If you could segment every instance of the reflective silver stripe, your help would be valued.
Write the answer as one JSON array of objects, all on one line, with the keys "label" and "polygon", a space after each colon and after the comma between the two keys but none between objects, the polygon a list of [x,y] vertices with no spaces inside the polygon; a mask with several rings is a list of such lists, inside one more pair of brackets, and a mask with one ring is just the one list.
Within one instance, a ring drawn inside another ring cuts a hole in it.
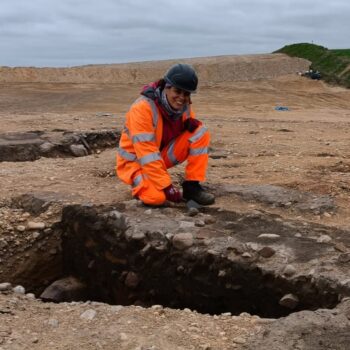
[{"label": "reflective silver stripe", "polygon": [[152,111],[152,116],[153,126],[155,129],[158,123],[158,117],[159,119],[158,113],[158,109],[154,101],[144,96],[140,96],[133,104],[134,105],[143,100],[148,102],[150,106]]},{"label": "reflective silver stripe", "polygon": [[146,99],[144,96],[141,96],[137,98],[132,105],[133,106],[139,102]]},{"label": "reflective silver stripe", "polygon": [[153,141],[155,140],[155,136],[154,133],[139,133],[141,134],[137,134],[132,137],[132,143],[143,142],[149,141]]},{"label": "reflective silver stripe", "polygon": [[161,160],[162,158],[159,152],[154,152],[140,158],[139,157],[139,162],[141,166],[143,166],[149,163],[157,160]]},{"label": "reflective silver stripe", "polygon": [[167,152],[167,155],[169,159],[173,165],[176,165],[180,163],[175,156],[174,152],[175,140],[173,140],[170,145]]},{"label": "reflective silver stripe", "polygon": [[120,156],[125,159],[131,161],[136,161],[137,159],[136,155],[128,152],[123,149],[124,148],[119,147],[117,150]]},{"label": "reflective silver stripe", "polygon": [[152,118],[153,122],[153,126],[155,129],[158,123],[158,109],[154,101],[150,99],[146,99],[150,105],[152,110]]},{"label": "reflective silver stripe", "polygon": [[186,115],[185,119],[189,119],[190,117],[190,108],[187,106],[185,111],[183,112],[187,114]]},{"label": "reflective silver stripe", "polygon": [[140,174],[134,178],[133,181],[132,187],[136,187],[137,186],[142,182],[143,178],[142,174]]},{"label": "reflective silver stripe", "polygon": [[129,129],[125,126],[124,127],[123,132],[125,132],[130,139],[130,133]]},{"label": "reflective silver stripe", "polygon": [[208,147],[204,147],[202,148],[193,148],[195,149],[190,148],[189,154],[194,156],[199,155],[208,154]]},{"label": "reflective silver stripe", "polygon": [[192,143],[198,141],[204,134],[208,129],[205,127],[201,127],[190,139],[189,137],[189,142]]}]

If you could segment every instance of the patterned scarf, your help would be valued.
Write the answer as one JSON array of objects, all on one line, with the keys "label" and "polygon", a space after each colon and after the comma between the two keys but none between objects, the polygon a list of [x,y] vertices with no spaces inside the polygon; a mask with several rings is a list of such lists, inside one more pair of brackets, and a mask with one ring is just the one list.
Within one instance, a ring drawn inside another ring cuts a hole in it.
[{"label": "patterned scarf", "polygon": [[181,110],[176,110],[171,107],[168,101],[166,96],[165,89],[164,89],[161,91],[159,87],[155,90],[155,94],[161,106],[164,108],[168,115],[170,119],[175,120],[181,118],[187,107],[185,104]]}]

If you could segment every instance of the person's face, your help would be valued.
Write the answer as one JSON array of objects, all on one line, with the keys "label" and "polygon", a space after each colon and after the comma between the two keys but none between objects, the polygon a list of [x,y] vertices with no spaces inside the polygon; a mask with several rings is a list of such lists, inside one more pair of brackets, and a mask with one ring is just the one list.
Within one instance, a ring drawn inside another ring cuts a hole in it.
[{"label": "person's face", "polygon": [[175,110],[181,110],[184,106],[190,102],[190,93],[186,91],[179,89],[175,87],[170,87],[165,89],[166,91],[166,96],[169,103],[171,107]]}]

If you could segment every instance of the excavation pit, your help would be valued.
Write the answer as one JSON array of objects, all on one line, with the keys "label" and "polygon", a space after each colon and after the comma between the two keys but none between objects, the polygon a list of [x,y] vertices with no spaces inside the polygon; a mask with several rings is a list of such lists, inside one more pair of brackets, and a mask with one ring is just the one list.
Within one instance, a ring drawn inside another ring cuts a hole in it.
[{"label": "excavation pit", "polygon": [[[348,236],[348,232],[313,224],[282,220],[278,217],[262,213],[239,213],[206,208],[200,213],[187,212],[182,208],[162,208],[152,209],[141,206],[136,200],[113,206],[69,205],[64,207],[61,221],[53,225],[51,234],[46,236],[45,240],[55,239],[57,248],[54,257],[44,247],[35,257],[36,263],[32,265],[30,257],[17,283],[23,284],[28,292],[32,292],[48,301],[78,301],[93,300],[113,304],[151,306],[156,304],[179,309],[188,308],[202,313],[215,314],[230,313],[235,315],[245,312],[267,318],[278,318],[300,310],[313,310],[335,307],[343,297],[350,295],[350,287],[346,275],[348,260],[344,259],[345,253],[339,254],[330,243],[321,243],[314,239],[318,235]],[[54,281],[54,296],[42,292]],[[39,267],[45,272],[41,279]],[[327,257],[316,262],[317,257]]]},{"label": "excavation pit", "polygon": [[[94,300],[112,304],[149,306],[157,304],[173,308],[188,308],[202,313],[217,314],[230,312],[235,315],[245,312],[267,318],[278,318],[300,310],[315,310],[321,308],[334,308],[343,296],[350,295],[348,285],[342,283],[340,275],[304,272],[310,269],[310,262],[319,254],[328,255],[332,250],[328,244],[318,243],[309,237],[295,238],[295,231],[302,235],[323,232],[327,229],[318,225],[311,227],[296,223],[284,222],[270,216],[209,210],[194,217],[189,216],[180,208],[170,208],[148,209],[138,205],[136,200],[130,204],[111,207],[68,206],[63,209],[62,220],[56,228],[62,237],[63,276],[73,276],[84,284],[84,291],[80,287],[78,300]],[[285,270],[287,252],[292,259],[297,271]],[[261,237],[268,229],[270,236]],[[66,301],[67,292],[61,301]],[[282,254],[278,247],[284,247]],[[319,266],[325,266],[322,261]]]}]

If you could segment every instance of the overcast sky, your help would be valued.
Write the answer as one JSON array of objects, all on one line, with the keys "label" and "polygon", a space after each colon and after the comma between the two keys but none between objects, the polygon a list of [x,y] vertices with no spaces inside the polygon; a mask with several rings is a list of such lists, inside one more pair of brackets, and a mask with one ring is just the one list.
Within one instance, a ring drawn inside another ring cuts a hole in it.
[{"label": "overcast sky", "polygon": [[0,66],[52,66],[63,67],[88,64],[116,63],[204,56],[269,53],[287,44],[302,42],[310,42],[330,48],[350,48],[350,0],[158,0],[149,1],[145,0],[0,0]]}]

